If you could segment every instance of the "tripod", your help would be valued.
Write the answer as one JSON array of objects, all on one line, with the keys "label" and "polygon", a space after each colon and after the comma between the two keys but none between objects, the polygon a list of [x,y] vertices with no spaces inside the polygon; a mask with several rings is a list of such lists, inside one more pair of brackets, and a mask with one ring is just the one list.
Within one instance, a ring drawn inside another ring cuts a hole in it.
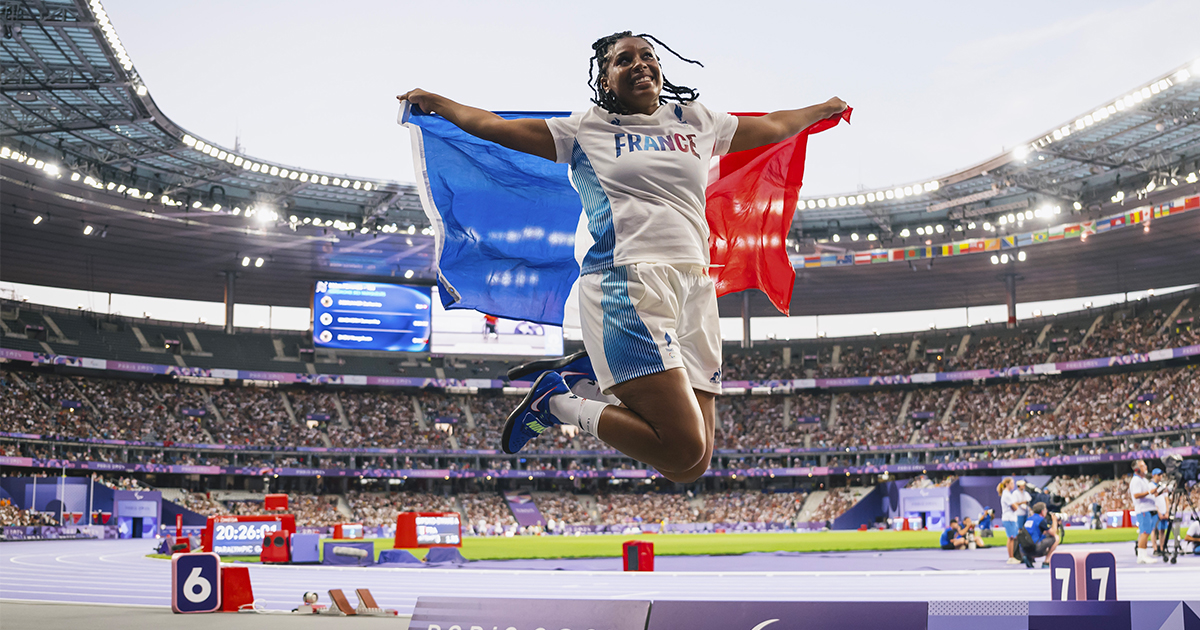
[{"label": "tripod", "polygon": [[1195,520],[1200,521],[1200,514],[1197,514],[1197,506],[1193,503],[1186,487],[1186,483],[1179,479],[1172,491],[1168,503],[1168,513],[1171,517],[1168,521],[1168,528],[1164,531],[1165,541],[1162,545],[1162,549],[1155,552],[1160,554],[1165,562],[1169,561],[1171,564],[1175,564],[1182,550],[1182,540],[1177,529],[1173,545],[1171,545],[1171,532],[1177,528],[1182,529],[1182,518],[1177,526],[1175,517],[1185,506],[1190,509],[1191,516]]}]

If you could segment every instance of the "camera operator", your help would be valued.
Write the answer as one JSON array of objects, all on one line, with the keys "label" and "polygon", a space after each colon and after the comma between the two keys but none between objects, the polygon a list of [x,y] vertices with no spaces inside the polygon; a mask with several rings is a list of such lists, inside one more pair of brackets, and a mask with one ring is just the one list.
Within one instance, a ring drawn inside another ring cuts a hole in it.
[{"label": "camera operator", "polygon": [[961,534],[967,542],[969,548],[986,548],[984,544],[979,531],[976,525],[970,517],[964,517],[962,526],[960,530]]},{"label": "camera operator", "polygon": [[1159,490],[1148,477],[1147,466],[1144,461],[1139,459],[1133,463],[1134,475],[1130,482],[1129,489],[1138,528],[1137,549],[1137,564],[1150,564],[1158,562],[1147,545],[1150,535],[1156,529],[1158,520],[1155,502],[1155,495]]},{"label": "camera operator", "polygon": [[1050,558],[1059,543],[1057,534],[1058,526],[1058,519],[1057,515],[1050,513],[1045,503],[1039,502],[1032,506],[1033,513],[1026,522],[1018,539],[1025,565],[1030,568],[1034,568],[1034,558],[1043,557],[1042,568],[1048,567]]},{"label": "camera operator", "polygon": [[993,528],[994,510],[989,506],[985,506],[982,514],[980,515],[978,525],[979,535],[982,537],[989,538],[993,537]]},{"label": "camera operator", "polygon": [[959,526],[957,517],[952,517],[947,527],[943,532],[940,539],[940,545],[942,550],[951,550],[962,549],[966,547],[967,543]]}]

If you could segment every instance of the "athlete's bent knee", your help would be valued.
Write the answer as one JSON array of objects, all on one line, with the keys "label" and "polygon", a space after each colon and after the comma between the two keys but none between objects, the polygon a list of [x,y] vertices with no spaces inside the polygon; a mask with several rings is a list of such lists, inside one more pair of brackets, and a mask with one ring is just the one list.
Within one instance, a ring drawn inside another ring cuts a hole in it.
[{"label": "athlete's bent knee", "polygon": [[698,480],[708,470],[708,463],[704,462],[699,464],[684,472],[661,472],[665,478],[676,483],[692,483]]},{"label": "athlete's bent knee", "polygon": [[688,471],[700,464],[706,454],[706,446],[702,439],[688,437],[677,440],[669,445],[672,453],[668,467],[672,472],[681,473]]}]

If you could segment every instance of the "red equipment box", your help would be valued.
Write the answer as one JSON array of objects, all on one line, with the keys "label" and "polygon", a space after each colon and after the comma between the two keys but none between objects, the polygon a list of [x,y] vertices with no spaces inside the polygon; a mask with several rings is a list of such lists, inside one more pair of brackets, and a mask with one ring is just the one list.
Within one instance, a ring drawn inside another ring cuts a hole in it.
[{"label": "red equipment box", "polygon": [[654,571],[654,548],[652,542],[644,541],[628,541],[623,544],[623,567],[624,571]]},{"label": "red equipment box", "polygon": [[290,532],[284,530],[280,531],[271,531],[266,533],[263,538],[262,545],[262,550],[260,554],[260,561],[264,563],[286,563],[290,562]]},{"label": "red equipment box", "polygon": [[333,539],[360,539],[364,538],[363,523],[340,523],[334,525]]},{"label": "red equipment box", "polygon": [[289,506],[287,494],[278,493],[276,494],[266,494],[264,497],[264,510],[287,510]]},{"label": "red equipment box", "polygon": [[394,547],[400,549],[426,547],[462,547],[462,541],[460,515],[456,512],[438,513],[406,512],[398,514]]},{"label": "red equipment box", "polygon": [[291,514],[273,514],[275,515],[210,516],[202,533],[201,546],[204,551],[227,555],[260,555],[263,538],[267,532],[279,530],[287,531],[293,535],[296,531],[295,516]]}]

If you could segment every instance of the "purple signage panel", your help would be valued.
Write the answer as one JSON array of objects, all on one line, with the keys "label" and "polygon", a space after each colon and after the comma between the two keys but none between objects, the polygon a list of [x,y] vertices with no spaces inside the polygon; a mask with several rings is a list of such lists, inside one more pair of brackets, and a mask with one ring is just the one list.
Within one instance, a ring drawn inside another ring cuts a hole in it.
[{"label": "purple signage panel", "polygon": [[518,525],[523,528],[538,525],[546,526],[546,521],[529,492],[515,492],[505,491],[504,497]]},{"label": "purple signage panel", "polygon": [[599,630],[646,630],[650,604],[646,601],[463,598],[419,597],[409,626],[410,630],[448,630],[456,627],[465,630],[472,627],[487,628],[551,629],[588,628]]},{"label": "purple signage panel", "polygon": [[647,630],[719,630],[765,628],[772,630],[876,630],[883,628],[890,630],[927,630],[928,602],[732,602],[654,601]]}]

